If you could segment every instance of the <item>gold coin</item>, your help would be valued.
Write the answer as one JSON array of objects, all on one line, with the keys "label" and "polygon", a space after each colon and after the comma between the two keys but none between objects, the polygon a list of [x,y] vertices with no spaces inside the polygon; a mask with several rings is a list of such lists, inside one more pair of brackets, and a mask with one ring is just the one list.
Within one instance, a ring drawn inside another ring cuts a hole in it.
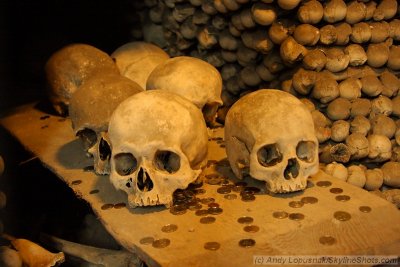
[{"label": "gold coin", "polygon": [[209,208],[208,209],[208,213],[213,215],[217,215],[222,213],[223,211],[224,210],[219,207],[211,207]]},{"label": "gold coin", "polygon": [[257,242],[253,239],[243,239],[239,241],[239,246],[242,247],[248,248],[249,247],[253,247],[256,243]]},{"label": "gold coin", "polygon": [[350,196],[346,195],[339,195],[334,198],[338,201],[345,202],[349,200],[350,200]]},{"label": "gold coin", "polygon": [[126,207],[126,203],[116,203],[118,204],[114,204],[114,208],[116,209],[120,209]]},{"label": "gold coin", "polygon": [[257,187],[247,186],[245,188],[244,186],[243,192],[246,193],[256,194],[260,192],[261,190],[261,189]]},{"label": "gold coin", "polygon": [[149,245],[153,243],[154,239],[153,237],[145,237],[139,240],[140,244],[147,245]]},{"label": "gold coin", "polygon": [[220,206],[218,203],[214,202],[213,203],[209,203],[208,206],[210,208],[215,208]]},{"label": "gold coin", "polygon": [[332,185],[333,184],[329,181],[318,181],[316,184],[317,186],[322,187],[328,187]]},{"label": "gold coin", "polygon": [[205,249],[214,251],[219,249],[220,248],[220,244],[217,242],[206,242],[204,245],[204,247]]},{"label": "gold coin", "polygon": [[78,185],[82,183],[82,181],[80,180],[75,180],[70,183],[73,185]]},{"label": "gold coin", "polygon": [[166,224],[168,225],[164,225],[161,229],[161,231],[166,233],[175,232],[178,228],[178,226],[174,224]]},{"label": "gold coin", "polygon": [[215,222],[216,220],[216,218],[211,216],[205,216],[207,217],[203,217],[200,219],[200,223],[205,224],[210,224]]},{"label": "gold coin", "polygon": [[343,211],[338,211],[334,213],[334,218],[335,218],[340,221],[347,221],[351,219],[351,215],[347,212]]},{"label": "gold coin", "polygon": [[207,205],[211,203],[215,202],[215,199],[210,197],[209,198],[205,198],[201,199],[201,203]]},{"label": "gold coin", "polygon": [[241,186],[235,185],[232,189],[233,191],[238,193],[243,191],[244,187],[245,186]]},{"label": "gold coin", "polygon": [[332,188],[331,187],[330,192],[334,194],[339,194],[343,192],[343,189],[339,188]]},{"label": "gold coin", "polygon": [[197,203],[195,203],[188,205],[188,209],[193,211],[194,210],[200,210],[202,207],[202,205],[196,202]]},{"label": "gold coin", "polygon": [[177,205],[173,205],[170,209],[170,213],[174,215],[180,215],[185,214],[187,209],[186,206],[187,205],[181,204],[175,204]]},{"label": "gold coin", "polygon": [[259,231],[259,227],[255,225],[247,225],[242,229],[246,232],[254,233]]},{"label": "gold coin", "polygon": [[332,245],[336,243],[336,239],[334,237],[327,235],[320,237],[319,242],[324,245]]},{"label": "gold coin", "polygon": [[210,185],[220,185],[222,181],[222,179],[218,177],[216,178],[211,178],[206,180],[206,183]]},{"label": "gold coin", "polygon": [[206,190],[202,188],[198,188],[194,190],[194,193],[197,195],[205,194],[206,192]]},{"label": "gold coin", "polygon": [[230,183],[230,181],[226,179],[225,179],[223,180],[222,180],[221,184],[226,186],[227,185],[231,184]]},{"label": "gold coin", "polygon": [[201,210],[197,210],[195,213],[196,216],[204,216],[208,215],[208,210],[203,210],[199,209]]},{"label": "gold coin", "polygon": [[96,194],[100,192],[98,189],[93,189],[95,190],[92,190],[88,193],[91,194]]},{"label": "gold coin", "polygon": [[217,193],[222,194],[227,194],[231,192],[231,189],[230,188],[226,186],[223,186],[217,189]]},{"label": "gold coin", "polygon": [[156,248],[164,248],[170,245],[170,240],[166,238],[161,238],[163,239],[158,239],[153,241],[152,246]]},{"label": "gold coin", "polygon": [[243,216],[243,217],[238,218],[237,222],[241,224],[250,224],[255,220],[251,217],[247,216]]},{"label": "gold coin", "polygon": [[290,207],[295,208],[299,208],[303,206],[304,204],[303,202],[299,201],[290,201],[289,204]]},{"label": "gold coin", "polygon": [[226,194],[228,195],[224,195],[224,198],[228,200],[232,200],[237,199],[237,195],[235,194]]},{"label": "gold coin", "polygon": [[247,183],[243,181],[238,181],[240,182],[236,182],[235,185],[236,186],[246,187],[247,185]]},{"label": "gold coin", "polygon": [[273,212],[273,217],[279,219],[283,219],[288,217],[288,213],[284,211],[275,211],[277,212]]},{"label": "gold coin", "polygon": [[366,213],[372,212],[370,211],[372,210],[371,207],[367,206],[360,206],[359,209],[361,212]]},{"label": "gold coin", "polygon": [[301,198],[301,202],[305,204],[314,204],[318,202],[318,199],[314,197],[310,196],[306,197]]},{"label": "gold coin", "polygon": [[255,200],[257,198],[252,194],[244,194],[241,196],[241,200],[244,202],[250,202]]},{"label": "gold coin", "polygon": [[303,220],[305,216],[301,213],[292,213],[288,215],[289,219],[297,221]]},{"label": "gold coin", "polygon": [[112,204],[105,204],[101,206],[102,211],[103,210],[107,210],[112,208],[115,206]]}]

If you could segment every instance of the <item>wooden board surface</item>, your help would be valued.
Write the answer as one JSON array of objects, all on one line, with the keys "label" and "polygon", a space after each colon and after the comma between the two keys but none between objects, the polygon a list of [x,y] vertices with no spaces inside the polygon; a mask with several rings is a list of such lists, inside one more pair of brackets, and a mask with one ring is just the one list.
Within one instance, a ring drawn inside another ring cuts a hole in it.
[{"label": "wooden board surface", "polygon": [[[135,253],[150,266],[248,266],[253,264],[253,255],[260,255],[398,255],[400,250],[400,212],[390,203],[360,189],[320,172],[310,179],[309,186],[304,192],[275,196],[268,195],[263,191],[256,195],[256,200],[251,202],[243,202],[237,192],[237,199],[229,200],[217,192],[219,185],[210,185],[205,182],[202,188],[206,190],[205,194],[196,196],[202,198],[213,197],[223,210],[223,214],[215,215],[216,221],[210,224],[200,224],[200,217],[190,210],[181,215],[173,215],[166,207],[137,208],[133,209],[119,205],[106,209],[105,204],[117,204],[126,202],[125,192],[117,192],[110,183],[107,176],[98,176],[83,169],[92,163],[83,153],[79,142],[74,136],[69,120],[47,114],[38,109],[33,105],[27,105],[2,118],[0,123],[28,149],[38,156],[41,161],[69,186],[73,189],[78,196],[88,202],[111,235],[126,249]],[[225,160],[226,156],[219,139],[223,134],[221,128],[211,132],[212,137],[209,142],[210,152],[209,159],[221,161],[217,164],[211,164],[203,174],[218,173],[222,176],[228,177],[231,183],[237,182]],[[166,238],[170,240],[169,247],[157,248],[149,244],[141,244],[140,239],[150,237],[155,239]],[[253,225],[259,226],[259,231],[254,233],[244,231],[245,225],[236,221],[243,216],[251,216],[254,220]],[[306,196],[317,197],[318,203],[305,205],[299,208],[289,207],[290,201],[297,201]],[[275,211],[284,211],[289,214],[300,213],[304,215],[304,220],[279,219],[272,216]],[[336,200],[337,194],[330,192],[331,188],[342,188],[342,195],[349,195],[351,200],[343,202]],[[348,212],[352,217],[347,221],[340,221],[333,216],[336,211]],[[205,250],[204,243],[212,241],[220,243],[221,247],[217,251]],[[256,242],[254,246],[246,248],[238,246],[241,239],[252,239]],[[166,224],[175,224],[179,228],[174,232],[166,233],[161,230]],[[321,244],[320,238],[324,236],[331,236],[336,240],[332,245]],[[250,178],[245,178],[249,185],[263,188],[263,184]],[[325,187],[318,186],[318,181],[330,181],[332,185]],[[361,205],[371,207],[370,213],[360,212]]]}]

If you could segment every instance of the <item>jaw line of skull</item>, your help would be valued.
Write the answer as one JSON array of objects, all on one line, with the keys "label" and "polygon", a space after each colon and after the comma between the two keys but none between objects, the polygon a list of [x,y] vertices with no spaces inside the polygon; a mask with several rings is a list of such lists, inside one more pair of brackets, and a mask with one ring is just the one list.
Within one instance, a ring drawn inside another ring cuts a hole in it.
[{"label": "jaw line of skull", "polygon": [[273,193],[288,193],[305,189],[307,184],[307,177],[299,176],[296,177],[298,178],[282,179],[284,178],[271,179],[267,179],[266,182],[266,186],[269,191]]}]

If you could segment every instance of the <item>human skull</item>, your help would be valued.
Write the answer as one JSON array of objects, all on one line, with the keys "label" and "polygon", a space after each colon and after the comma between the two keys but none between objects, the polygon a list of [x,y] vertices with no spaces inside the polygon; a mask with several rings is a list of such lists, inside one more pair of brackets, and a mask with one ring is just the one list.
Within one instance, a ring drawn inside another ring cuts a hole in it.
[{"label": "human skull", "polygon": [[244,96],[235,103],[228,112],[225,123],[225,135],[227,156],[233,171],[237,177],[242,178],[246,172],[256,179],[266,181],[266,185],[269,191],[275,193],[291,192],[305,189],[308,177],[318,171],[318,142],[314,132],[313,120],[310,113],[302,102],[290,94],[279,90],[269,89],[262,89]]},{"label": "human skull", "polygon": [[131,206],[149,206],[162,204],[169,206],[172,202],[172,194],[177,189],[184,189],[198,177],[206,162],[208,137],[207,130],[202,114],[191,102],[176,94],[160,90],[151,90],[137,94],[122,102],[112,115],[109,126],[109,134],[112,150],[110,180],[116,188],[125,191],[128,195],[128,201]]},{"label": "human skull", "polygon": [[92,46],[84,44],[72,44],[62,48],[51,55],[45,66],[46,77],[48,85],[49,98],[55,110],[61,115],[67,115],[70,99],[73,93],[93,74],[100,71],[105,71],[110,73],[119,74],[119,70],[109,55],[102,51]]},{"label": "human skull", "polygon": [[115,108],[124,100],[130,96],[144,90],[138,84],[125,77],[118,75],[106,73],[99,73],[89,78],[72,96],[69,108],[69,112],[74,132],[82,141],[85,150],[89,155],[93,156],[94,162],[94,169],[96,173],[102,175],[110,172],[109,161],[111,154],[111,149],[109,144],[107,131],[110,117]]},{"label": "human skull", "polygon": [[157,66],[166,60],[169,59],[169,55],[163,50],[154,44],[143,42],[136,41],[125,44],[115,50],[111,55],[120,71],[122,75],[138,83],[141,87],[146,88],[146,82],[148,77],[153,70]]},{"label": "human skull", "polygon": [[196,105],[203,112],[206,122],[211,124],[215,118],[218,107],[222,104],[221,96],[222,86],[222,79],[220,74],[216,68],[203,60],[192,57],[180,56],[179,57],[171,58],[158,65],[152,72],[148,78],[146,85],[146,90],[160,89],[178,94],[186,98]]}]

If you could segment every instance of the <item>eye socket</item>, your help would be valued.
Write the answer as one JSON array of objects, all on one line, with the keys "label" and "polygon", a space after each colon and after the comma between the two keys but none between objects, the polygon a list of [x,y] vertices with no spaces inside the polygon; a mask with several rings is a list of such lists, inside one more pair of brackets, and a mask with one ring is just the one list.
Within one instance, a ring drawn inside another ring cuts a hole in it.
[{"label": "eye socket", "polygon": [[301,160],[309,163],[314,161],[316,146],[316,145],[314,142],[310,141],[300,141],[297,146],[296,149],[296,153],[298,158]]},{"label": "eye socket", "polygon": [[114,156],[115,171],[119,174],[119,175],[124,176],[132,174],[136,169],[137,167],[137,159],[130,153],[120,153]]},{"label": "eye socket", "polygon": [[87,150],[96,144],[97,140],[97,136],[96,132],[90,129],[86,128],[77,132],[76,136],[78,136],[82,142],[85,150]]},{"label": "eye socket", "polygon": [[171,151],[157,151],[155,155],[154,162],[155,167],[160,170],[165,171],[169,173],[174,173],[180,169],[180,159],[179,155]]},{"label": "eye socket", "polygon": [[267,167],[273,166],[282,161],[282,155],[278,148],[277,144],[269,144],[264,146],[258,150],[257,155],[258,161],[262,166]]}]

